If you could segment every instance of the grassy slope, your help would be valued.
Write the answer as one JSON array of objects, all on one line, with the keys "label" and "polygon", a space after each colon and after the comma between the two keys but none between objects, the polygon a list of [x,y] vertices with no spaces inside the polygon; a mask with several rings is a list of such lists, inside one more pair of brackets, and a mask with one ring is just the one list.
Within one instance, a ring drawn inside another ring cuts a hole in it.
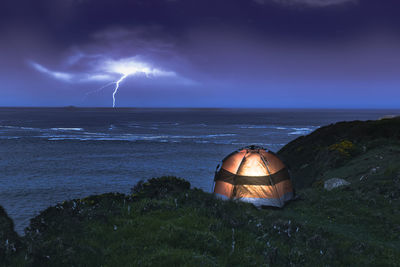
[{"label": "grassy slope", "polygon": [[[345,178],[356,178],[351,176],[356,175],[349,164],[350,160],[355,165],[359,172],[357,175],[367,174],[368,171],[379,164],[383,164],[385,168],[394,161],[394,168],[398,168],[395,161],[400,155],[400,117],[397,118],[363,122],[362,121],[346,122],[342,122],[323,127],[306,136],[300,137],[291,142],[281,149],[278,153],[289,167],[291,170],[292,178],[297,188],[305,188],[311,186],[314,182],[328,178],[332,171],[343,168]],[[363,161],[358,160],[362,157]],[[351,171],[351,175],[347,172]]]},{"label": "grassy slope", "polygon": [[[191,266],[241,265],[248,266],[273,265],[283,266],[292,265],[303,266],[342,265],[396,266],[400,260],[400,164],[398,160],[400,152],[399,137],[392,133],[399,130],[399,120],[385,120],[376,122],[339,124],[320,129],[309,136],[293,141],[278,154],[291,165],[296,184],[303,188],[298,191],[300,199],[290,203],[283,209],[257,210],[250,204],[216,200],[212,195],[197,189],[190,189],[187,182],[171,177],[154,179],[134,187],[134,195],[108,194],[70,201],[49,208],[33,219],[22,240],[25,247],[14,253],[6,256],[9,265],[53,266],[58,265],[73,266],[127,266],[131,265],[152,266],[182,265]],[[352,185],[327,192],[322,187],[324,180],[333,177],[341,177],[350,181]],[[359,136],[351,131],[370,123],[379,125],[379,134],[368,135],[374,130],[359,132]],[[290,161],[296,150],[304,151],[299,155],[304,162]],[[314,159],[305,157],[308,149],[315,152],[316,146],[319,151]],[[300,176],[304,169],[310,174],[306,182]],[[383,131],[380,123],[391,126]],[[340,129],[333,139],[329,137]]]},{"label": "grassy slope", "polygon": [[14,230],[14,226],[13,221],[9,218],[4,209],[0,205],[0,265],[2,263],[6,264],[10,264],[10,259],[14,257],[22,250],[22,246],[21,241],[17,234]]}]

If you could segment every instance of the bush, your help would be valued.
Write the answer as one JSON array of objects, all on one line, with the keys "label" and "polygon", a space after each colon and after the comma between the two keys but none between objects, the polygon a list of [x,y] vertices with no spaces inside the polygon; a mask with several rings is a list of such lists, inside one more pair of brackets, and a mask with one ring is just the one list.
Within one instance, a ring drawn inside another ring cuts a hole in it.
[{"label": "bush", "polygon": [[189,182],[183,179],[172,176],[165,176],[158,178],[152,178],[145,182],[142,180],[137,183],[131,190],[131,192],[134,196],[142,198],[154,198],[159,199],[165,197],[169,195],[175,195],[184,191],[189,190],[191,186]]},{"label": "bush", "polygon": [[332,151],[336,151],[340,153],[340,155],[344,156],[345,157],[350,157],[352,153],[355,149],[355,145],[351,142],[347,140],[344,140],[342,141],[329,146],[329,150]]},{"label": "bush", "polygon": [[14,230],[14,225],[12,220],[8,216],[4,209],[0,205],[0,267],[2,263],[7,263],[10,257],[15,255],[22,247],[22,242],[17,234]]}]

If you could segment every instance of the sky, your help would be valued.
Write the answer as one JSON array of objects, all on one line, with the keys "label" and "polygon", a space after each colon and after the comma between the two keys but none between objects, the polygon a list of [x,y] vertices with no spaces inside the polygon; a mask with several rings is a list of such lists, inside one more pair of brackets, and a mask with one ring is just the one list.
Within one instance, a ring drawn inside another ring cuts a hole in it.
[{"label": "sky", "polygon": [[0,8],[0,106],[65,106],[102,107],[197,107],[280,108],[400,108],[400,1],[394,0],[185,0],[1,0]]}]

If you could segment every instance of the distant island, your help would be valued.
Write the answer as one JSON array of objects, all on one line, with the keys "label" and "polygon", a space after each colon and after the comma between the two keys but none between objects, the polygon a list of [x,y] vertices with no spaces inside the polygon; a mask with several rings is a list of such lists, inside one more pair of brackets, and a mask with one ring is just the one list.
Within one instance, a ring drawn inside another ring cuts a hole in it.
[{"label": "distant island", "polygon": [[76,109],[77,107],[73,105],[68,105],[70,106],[66,106],[63,108],[68,109]]},{"label": "distant island", "polygon": [[[191,188],[189,182],[175,177],[162,177],[140,182],[133,187],[129,195],[111,193],[63,202],[47,209],[31,220],[22,237],[15,232],[13,222],[0,206],[0,266],[167,266],[175,265],[198,266],[259,266],[263,265],[284,266],[394,266],[400,262],[400,117],[372,121],[341,122],[323,127],[306,136],[299,137],[282,148],[278,154],[290,168],[292,179],[297,191],[298,199],[289,203],[282,209],[257,209],[250,204],[234,201],[222,201],[199,189]],[[326,182],[334,178],[344,180],[344,185],[326,191]]]}]

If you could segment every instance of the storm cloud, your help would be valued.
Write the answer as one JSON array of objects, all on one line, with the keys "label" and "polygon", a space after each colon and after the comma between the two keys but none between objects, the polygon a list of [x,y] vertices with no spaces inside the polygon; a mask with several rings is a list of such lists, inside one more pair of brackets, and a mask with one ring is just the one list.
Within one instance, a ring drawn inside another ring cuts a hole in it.
[{"label": "storm cloud", "polygon": [[[119,76],[102,70],[106,61],[118,61],[135,58],[157,69],[177,74],[172,78],[146,79],[145,75],[130,78],[125,81],[120,93],[125,101],[121,105],[146,106],[259,106],[263,107],[348,106],[357,98],[360,106],[375,106],[396,105],[392,96],[398,96],[397,90],[399,83],[394,70],[400,66],[400,18],[398,14],[400,2],[392,0],[385,1],[361,0],[235,0],[228,1],[164,0],[107,1],[103,0],[39,0],[33,1],[18,0],[0,2],[0,34],[3,41],[0,45],[0,78],[3,84],[0,105],[60,105],[71,104],[93,106],[109,106],[111,88],[96,91]],[[89,92],[95,92],[91,98],[83,97]],[[272,96],[279,101],[267,101]]]},{"label": "storm cloud", "polygon": [[340,5],[352,3],[358,3],[358,0],[252,0],[259,4],[265,4],[269,1],[273,1],[279,4],[290,6],[304,5],[314,7],[326,7],[334,5]]}]

